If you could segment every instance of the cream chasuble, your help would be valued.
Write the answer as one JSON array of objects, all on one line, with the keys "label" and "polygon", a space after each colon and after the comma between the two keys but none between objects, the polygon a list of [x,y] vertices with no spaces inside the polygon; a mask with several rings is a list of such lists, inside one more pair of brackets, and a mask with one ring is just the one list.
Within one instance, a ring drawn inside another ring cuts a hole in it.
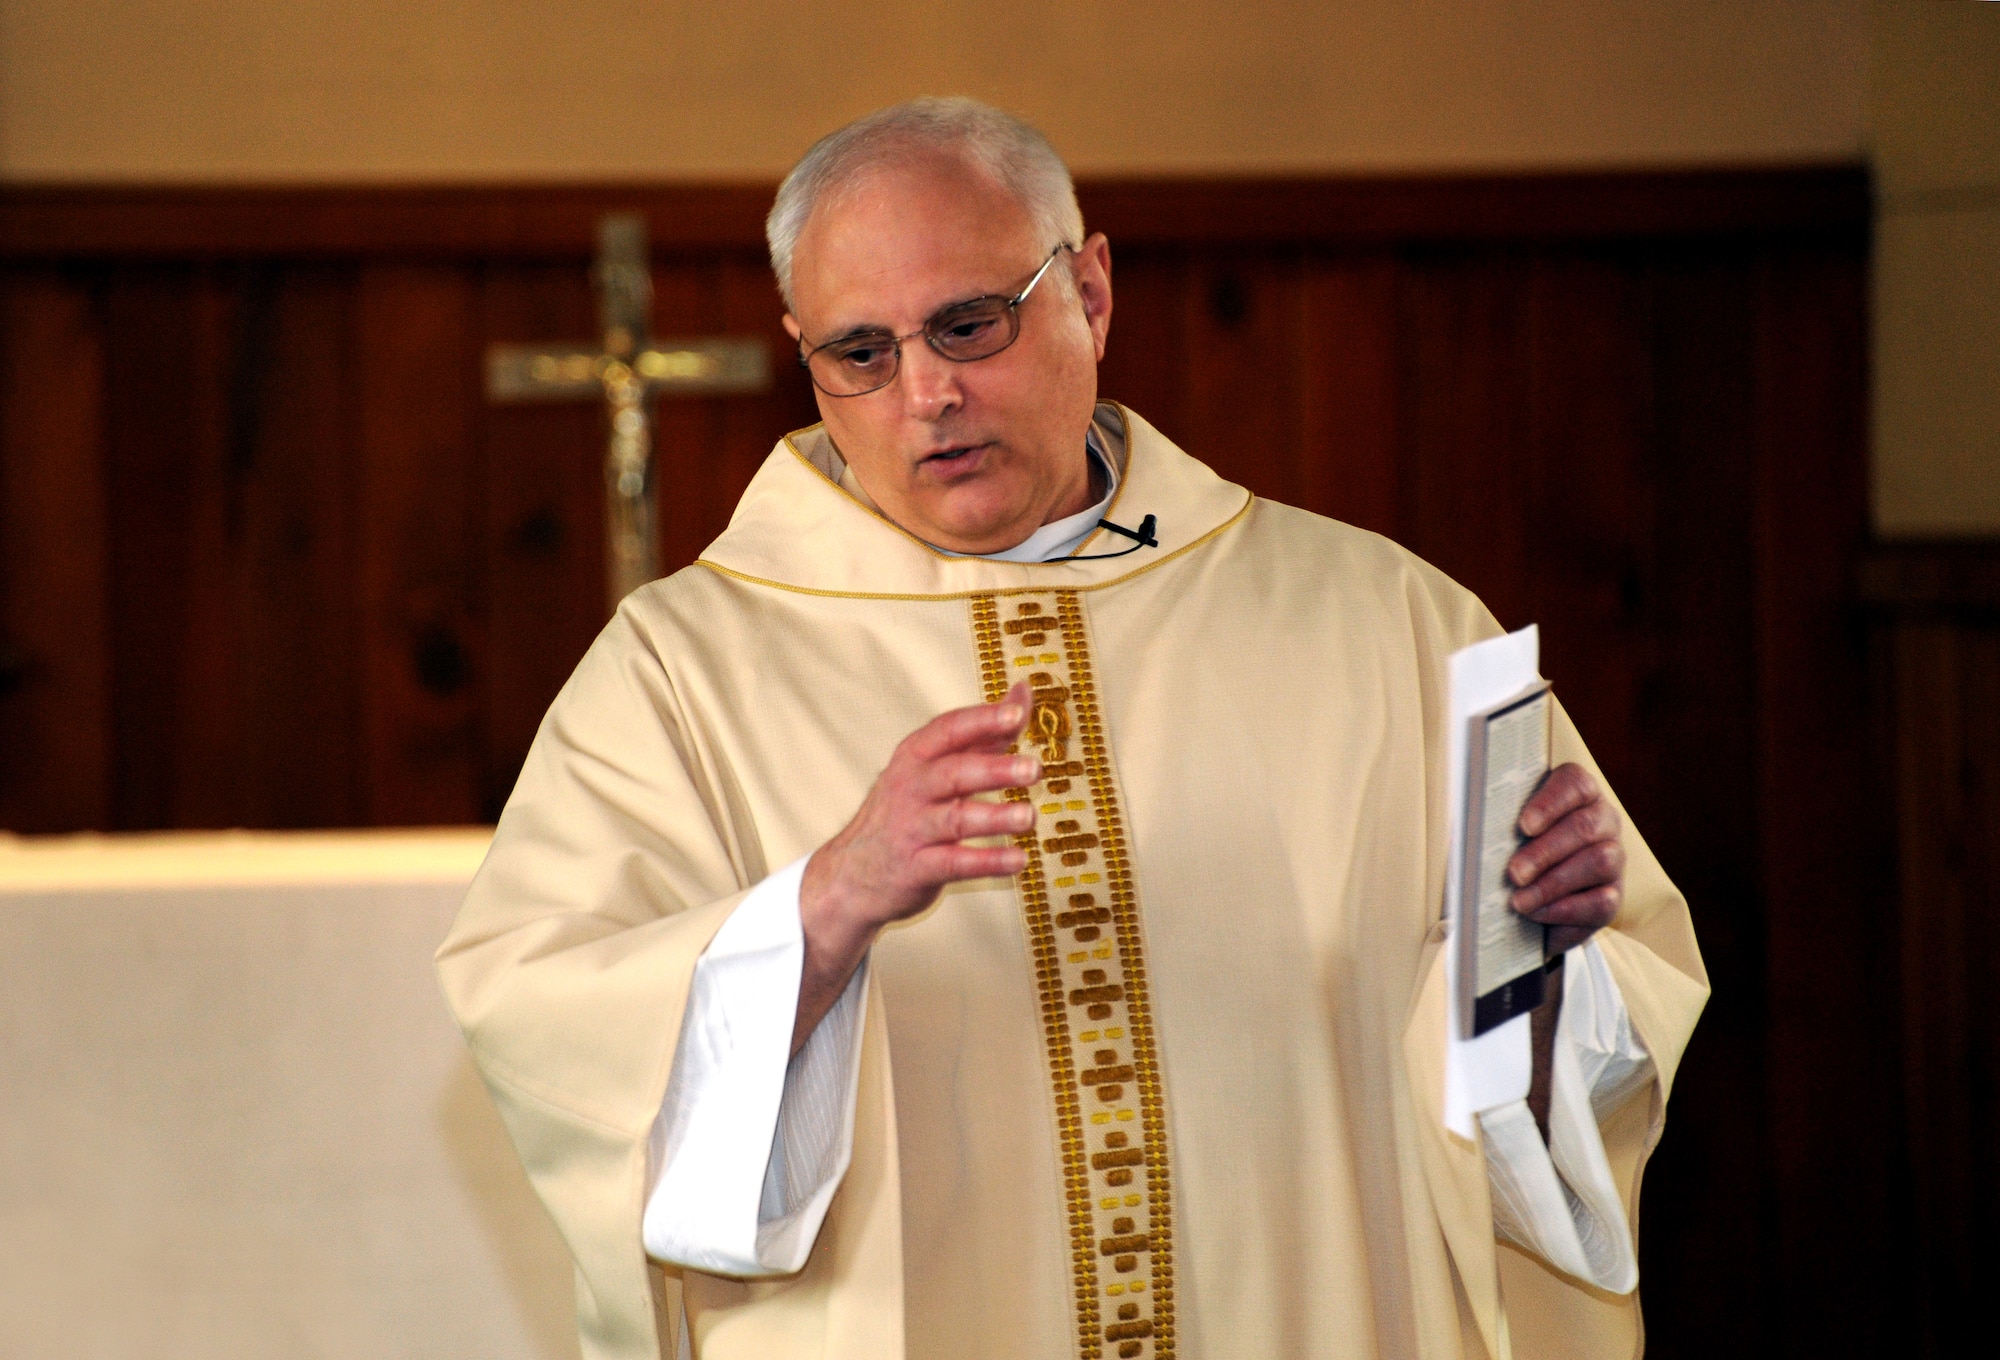
[{"label": "cream chasuble", "polygon": [[[1111,518],[1156,517],[1160,547],[1113,559],[1018,563],[944,556],[910,537],[839,488],[841,464],[818,428],[780,444],[701,563],[629,597],[551,709],[440,963],[446,989],[534,1182],[576,1255],[584,1351],[593,1358],[671,1356],[682,1302],[702,1357],[1627,1356],[1640,1345],[1636,1301],[1587,1289],[1495,1238],[1482,1150],[1442,1128],[1443,658],[1498,629],[1472,596],[1386,540],[1250,495],[1216,477],[1129,412],[1106,404],[1098,431],[1125,469]],[[1045,758],[1019,880],[957,885],[926,915],[883,933],[869,969],[852,1158],[802,1272],[750,1282],[649,1264],[640,1245],[649,1151],[696,959],[748,889],[838,831],[900,739],[941,711],[998,695],[1024,677],[1035,692],[1028,742]],[[1663,1125],[1665,1094],[1707,988],[1684,905],[1628,823],[1626,906],[1598,940],[1656,1077],[1601,1120],[1605,1151],[1633,1222],[1641,1168]],[[1555,759],[1589,758],[1564,720]],[[1099,533],[1082,554],[1126,546]]]}]

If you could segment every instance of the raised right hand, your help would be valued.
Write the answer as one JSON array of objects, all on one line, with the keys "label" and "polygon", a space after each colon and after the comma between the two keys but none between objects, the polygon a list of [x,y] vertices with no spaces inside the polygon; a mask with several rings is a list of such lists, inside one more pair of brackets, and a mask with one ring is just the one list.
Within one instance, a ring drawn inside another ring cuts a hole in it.
[{"label": "raised right hand", "polygon": [[1001,702],[952,710],[928,722],[901,743],[850,823],[812,855],[805,869],[800,898],[806,953],[792,1049],[795,1053],[839,995],[883,926],[925,911],[949,882],[1017,874],[1026,864],[1026,854],[1014,845],[972,846],[965,840],[1020,833],[1033,826],[1035,811],[1026,801],[993,802],[976,795],[1031,784],[1041,777],[1041,762],[1033,756],[1006,754],[1025,726],[1029,705],[1029,686],[1020,682]]}]

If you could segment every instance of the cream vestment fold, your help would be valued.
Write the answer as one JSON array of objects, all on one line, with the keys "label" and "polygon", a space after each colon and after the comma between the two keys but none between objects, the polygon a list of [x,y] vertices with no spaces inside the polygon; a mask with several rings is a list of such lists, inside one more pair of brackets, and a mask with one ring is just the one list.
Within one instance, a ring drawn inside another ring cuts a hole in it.
[{"label": "cream vestment fold", "polygon": [[[791,1033],[781,1020],[795,1013],[803,953],[799,898],[804,859],[764,880],[741,902],[696,965],[675,1064],[654,1137],[643,1239],[649,1254],[667,1263],[748,1277],[790,1273],[802,1267],[850,1153],[859,1044],[858,980],[796,1058],[789,1059]],[[1551,1148],[1523,1100],[1485,1115],[1485,1145],[1498,1234],[1598,1288],[1625,1294],[1637,1285],[1636,1249],[1601,1143],[1595,1110],[1616,1108],[1651,1071],[1600,950],[1588,942],[1565,977],[1569,997],[1555,1033],[1558,1074],[1552,1085]],[[1106,494],[1091,508],[1042,528],[1026,542],[986,560],[1041,563],[1072,555],[1105,515],[1119,484],[1118,466],[1093,428],[1086,453],[1102,472]],[[849,467],[840,483],[860,494]]]},{"label": "cream vestment fold", "polygon": [[[841,463],[818,428],[780,444],[701,563],[628,598],[551,710],[440,962],[446,989],[531,1176],[577,1257],[580,1329],[589,1356],[658,1357],[686,1318],[700,1356],[1015,1356],[1632,1355],[1640,1341],[1636,1300],[1592,1289],[1497,1238],[1486,1147],[1451,1137],[1442,1126],[1443,658],[1497,628],[1472,596],[1384,539],[1250,496],[1216,477],[1122,407],[1104,406],[1098,430],[1125,468],[1111,516],[1128,525],[1155,514],[1161,546],[1113,560],[1006,563],[937,554],[840,489]],[[959,885],[922,917],[883,934],[851,1005],[861,1028],[850,1154],[802,1270],[746,1281],[648,1264],[641,1238],[653,1145],[696,962],[748,891],[840,828],[899,739],[939,711],[1001,694],[1017,676],[1035,693],[1029,736],[1045,760],[1027,870],[1015,880]],[[1598,946],[1649,1074],[1597,1113],[1603,1165],[1628,1224],[1678,1060],[1707,991],[1684,905],[1629,825],[1626,907]],[[1589,760],[1569,723],[1559,720],[1556,760]]]},{"label": "cream vestment fold", "polygon": [[[648,1253],[666,1263],[746,1277],[788,1274],[802,1267],[850,1154],[860,1051],[859,1000],[865,986],[865,964],[798,1055],[788,1060],[791,1032],[782,1022],[796,1012],[803,950],[799,896],[804,858],[772,875],[746,896],[697,962],[668,1090],[655,1128],[643,1238]],[[1636,1248],[1601,1141],[1597,1111],[1614,1111],[1652,1073],[1599,948],[1590,941],[1573,954],[1557,1029],[1549,1138],[1546,1144],[1524,1100],[1480,1116],[1498,1234],[1589,1284],[1620,1294],[1637,1285]]]}]

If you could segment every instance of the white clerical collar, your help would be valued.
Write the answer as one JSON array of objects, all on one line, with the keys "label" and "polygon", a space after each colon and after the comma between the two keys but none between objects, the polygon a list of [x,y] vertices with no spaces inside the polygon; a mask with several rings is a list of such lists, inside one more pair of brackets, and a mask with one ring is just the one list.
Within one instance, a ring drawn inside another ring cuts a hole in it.
[{"label": "white clerical collar", "polygon": [[1069,556],[1096,530],[1118,489],[1119,476],[1115,461],[1107,456],[1099,444],[1096,431],[1093,427],[1086,435],[1086,452],[1105,476],[1106,490],[1102,499],[1089,509],[1042,526],[1025,540],[1009,549],[989,554],[959,554],[940,548],[935,549],[952,557],[978,556],[991,561],[1026,563],[1054,561]]}]

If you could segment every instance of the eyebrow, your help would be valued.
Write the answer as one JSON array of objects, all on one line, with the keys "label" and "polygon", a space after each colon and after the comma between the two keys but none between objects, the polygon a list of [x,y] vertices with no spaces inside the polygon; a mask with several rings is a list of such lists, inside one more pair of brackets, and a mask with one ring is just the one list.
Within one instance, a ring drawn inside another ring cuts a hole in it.
[{"label": "eyebrow", "polygon": [[[814,343],[816,349],[866,336],[895,336],[893,328],[881,323],[858,323],[840,332]],[[925,318],[926,325],[934,318],[971,303],[991,298],[1011,298],[1013,294],[990,292],[971,295],[944,304],[930,312]]]},{"label": "eyebrow", "polygon": [[854,339],[871,336],[892,336],[893,332],[888,326],[874,323],[862,323],[830,336],[818,342],[818,348]]}]

